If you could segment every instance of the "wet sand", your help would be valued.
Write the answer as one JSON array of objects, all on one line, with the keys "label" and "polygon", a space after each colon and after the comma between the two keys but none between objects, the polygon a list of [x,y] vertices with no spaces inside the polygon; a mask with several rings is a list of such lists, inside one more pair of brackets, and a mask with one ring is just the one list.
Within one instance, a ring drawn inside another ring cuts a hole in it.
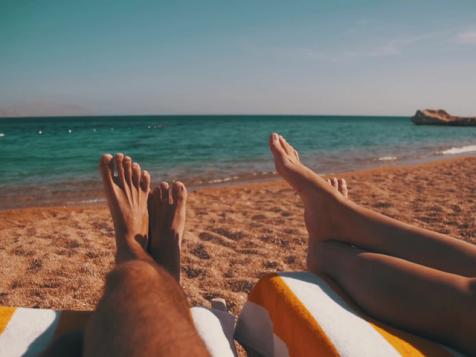
[{"label": "wet sand", "polygon": [[[191,304],[209,306],[208,300],[217,296],[225,298],[234,313],[238,312],[255,282],[264,274],[275,271],[291,271],[304,269],[307,236],[302,217],[303,207],[295,193],[283,181],[273,180],[265,183],[240,184],[226,187],[202,189],[190,193],[187,228],[183,249],[182,282]],[[112,268],[115,245],[112,226],[107,208],[104,204],[88,206],[29,208],[0,211],[0,305],[82,310],[92,310],[101,293],[105,274]],[[476,158],[460,158],[418,165],[376,169],[343,174],[350,186],[350,198],[358,203],[400,220],[450,235],[476,244],[476,191],[474,180],[476,176]]]}]

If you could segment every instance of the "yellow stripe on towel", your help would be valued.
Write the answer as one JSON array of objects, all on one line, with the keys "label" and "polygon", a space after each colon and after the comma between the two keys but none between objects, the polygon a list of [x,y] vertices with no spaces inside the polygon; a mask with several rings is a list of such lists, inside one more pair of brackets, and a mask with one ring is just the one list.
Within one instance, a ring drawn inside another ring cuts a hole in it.
[{"label": "yellow stripe on towel", "polygon": [[11,307],[6,307],[0,306],[0,334],[2,333],[8,324],[16,309],[17,308]]},{"label": "yellow stripe on towel", "polygon": [[[262,306],[265,306],[273,322],[275,333],[284,341],[292,340],[297,342],[287,346],[291,356],[338,356],[337,351],[322,329],[303,304],[299,301],[291,290],[277,274],[273,274],[259,281],[249,296],[248,300]],[[283,311],[292,311],[292,313],[283,314]]]},{"label": "yellow stripe on towel", "polygon": [[420,356],[443,357],[450,357],[455,355],[447,349],[439,344],[420,337],[379,323],[368,320],[371,325],[403,356],[420,357]]}]

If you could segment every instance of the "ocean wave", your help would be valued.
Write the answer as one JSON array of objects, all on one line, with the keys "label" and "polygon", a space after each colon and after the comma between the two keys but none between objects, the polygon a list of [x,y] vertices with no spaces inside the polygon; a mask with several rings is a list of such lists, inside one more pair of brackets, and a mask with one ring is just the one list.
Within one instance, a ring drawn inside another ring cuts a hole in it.
[{"label": "ocean wave", "polygon": [[386,156],[382,157],[379,157],[378,160],[381,161],[390,161],[397,160],[397,157],[395,156]]},{"label": "ocean wave", "polygon": [[6,135],[4,133],[0,133],[0,137],[4,137]]},{"label": "ocean wave", "polygon": [[217,179],[215,179],[207,181],[207,183],[212,184],[222,183],[227,182],[232,180],[236,180],[240,178],[237,176],[231,176],[233,177],[228,177]]},{"label": "ocean wave", "polygon": [[[90,199],[80,200],[79,203],[86,204],[90,203],[94,203],[105,202],[106,200],[107,199],[100,198],[96,198],[94,199]],[[76,203],[76,201],[72,201],[71,203]]]},{"label": "ocean wave", "polygon": [[470,152],[475,152],[476,150],[476,145],[466,145],[468,146],[457,147],[453,147],[449,149],[442,151],[441,153],[445,155],[450,154],[448,155],[454,154],[458,154]]}]

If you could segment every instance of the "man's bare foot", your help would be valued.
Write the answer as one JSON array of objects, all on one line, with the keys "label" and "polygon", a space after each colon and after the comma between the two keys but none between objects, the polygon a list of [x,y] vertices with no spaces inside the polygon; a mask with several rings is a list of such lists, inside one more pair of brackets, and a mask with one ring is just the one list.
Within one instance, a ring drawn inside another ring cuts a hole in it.
[{"label": "man's bare foot", "polygon": [[342,178],[336,179],[338,178],[332,177],[334,178],[327,179],[328,184],[330,184],[330,185],[344,196],[344,198],[348,199],[348,190],[346,180]]},{"label": "man's bare foot", "polygon": [[340,223],[336,218],[336,213],[339,209],[341,204],[346,201],[346,195],[347,187],[343,180],[339,191],[339,181],[336,182],[337,191],[331,180],[331,185],[310,169],[301,163],[298,152],[280,135],[273,133],[269,140],[269,144],[274,160],[277,172],[297,191],[304,203],[304,217],[309,236],[307,264],[309,270],[313,270],[316,265],[315,256],[315,251],[319,241],[333,239],[338,239],[341,234]]},{"label": "man's bare foot", "polygon": [[185,185],[180,182],[175,182],[170,188],[168,182],[162,182],[149,196],[149,201],[148,206],[150,221],[150,238],[148,251],[155,261],[166,270],[179,282],[180,280],[180,260],[181,244],[183,237],[185,225],[187,192]]},{"label": "man's bare foot", "polygon": [[[109,154],[105,154],[101,158],[99,166],[104,186],[104,189],[114,225],[116,241],[116,262],[121,263],[131,259],[150,259],[144,249],[147,243],[148,227],[148,223],[147,200],[150,188],[150,174],[146,171],[141,171],[139,164],[132,162],[131,158],[122,154],[116,154],[114,158]],[[114,175],[114,166],[116,171],[116,175]]]}]

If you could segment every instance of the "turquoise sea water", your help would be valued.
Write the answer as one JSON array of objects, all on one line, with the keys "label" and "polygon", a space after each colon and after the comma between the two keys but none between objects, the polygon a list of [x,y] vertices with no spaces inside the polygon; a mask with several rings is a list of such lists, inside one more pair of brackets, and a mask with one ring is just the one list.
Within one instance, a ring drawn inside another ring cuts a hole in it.
[{"label": "turquoise sea water", "polygon": [[192,185],[210,184],[271,175],[273,170],[271,156],[267,147],[267,138],[272,131],[282,133],[299,150],[304,161],[321,172],[329,173],[397,163],[429,160],[438,157],[449,157],[459,154],[476,154],[476,127],[450,127],[416,126],[406,117],[261,116],[126,116],[122,117],[20,118],[0,119],[0,208],[4,208],[69,200],[94,200],[99,189],[96,166],[101,153],[123,152],[130,155],[152,173],[155,180],[180,179]]}]

